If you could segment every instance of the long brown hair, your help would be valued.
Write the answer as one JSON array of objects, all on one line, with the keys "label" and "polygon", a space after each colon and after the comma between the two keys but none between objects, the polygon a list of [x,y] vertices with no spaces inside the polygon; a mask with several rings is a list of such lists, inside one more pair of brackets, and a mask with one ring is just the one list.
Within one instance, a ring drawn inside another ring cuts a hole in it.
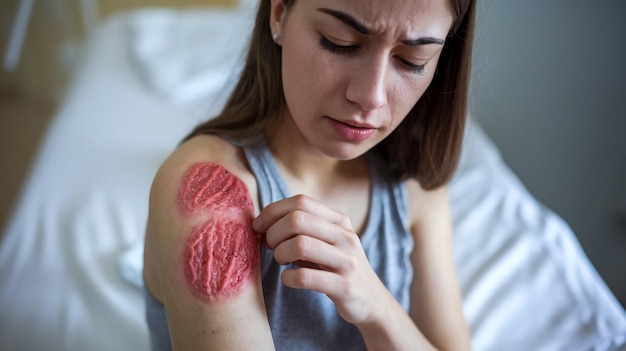
[{"label": "long brown hair", "polygon": [[[387,163],[393,177],[397,180],[415,177],[424,189],[434,189],[447,183],[454,173],[460,155],[467,110],[474,26],[475,0],[451,0],[454,18],[452,27],[440,56],[437,70],[429,87],[397,129],[375,147],[372,152],[379,154]],[[223,110],[218,116],[199,125],[189,134],[185,140],[197,135],[213,134],[236,139],[242,139],[261,134],[267,134],[270,129],[278,124],[280,113],[286,106],[283,92],[281,70],[281,48],[273,42],[269,28],[271,5],[270,0],[260,0],[254,28],[250,40],[250,44],[241,76]],[[281,0],[287,11],[293,6],[296,0]]]}]

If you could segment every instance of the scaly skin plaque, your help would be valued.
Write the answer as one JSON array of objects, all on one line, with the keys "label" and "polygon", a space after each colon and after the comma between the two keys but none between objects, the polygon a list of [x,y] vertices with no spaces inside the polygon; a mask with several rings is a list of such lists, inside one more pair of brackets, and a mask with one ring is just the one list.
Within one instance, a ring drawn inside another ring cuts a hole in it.
[{"label": "scaly skin plaque", "polygon": [[208,219],[192,229],[191,233],[185,244],[182,257],[185,277],[194,294],[204,301],[211,302],[237,295],[245,284],[250,281],[259,263],[259,239],[250,225],[254,215],[254,207],[247,188],[242,181],[220,165],[212,163],[196,163],[189,168],[181,181],[178,193],[178,206],[183,216],[192,217],[202,214]]}]

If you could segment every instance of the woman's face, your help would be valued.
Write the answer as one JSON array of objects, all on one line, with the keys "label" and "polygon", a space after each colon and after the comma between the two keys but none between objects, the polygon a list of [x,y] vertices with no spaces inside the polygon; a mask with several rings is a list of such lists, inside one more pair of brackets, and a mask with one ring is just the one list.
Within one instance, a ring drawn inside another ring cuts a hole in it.
[{"label": "woman's face", "polygon": [[295,143],[337,159],[352,159],[366,152],[390,134],[402,121],[424,92],[432,80],[444,42],[453,21],[449,0],[300,0],[287,12],[279,0],[272,0],[271,30],[279,35],[277,44],[282,46],[282,69],[284,93],[288,107],[279,130]]}]

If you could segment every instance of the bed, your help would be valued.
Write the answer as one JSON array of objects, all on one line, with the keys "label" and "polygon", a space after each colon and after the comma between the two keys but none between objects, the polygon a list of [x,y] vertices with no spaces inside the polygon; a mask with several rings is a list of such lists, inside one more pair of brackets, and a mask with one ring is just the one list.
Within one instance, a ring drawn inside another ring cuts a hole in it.
[{"label": "bed", "polygon": [[[81,64],[45,136],[5,232],[0,251],[0,350],[149,350],[141,284],[141,256],[149,187],[158,166],[194,125],[217,110],[223,102],[239,66],[253,11],[245,7],[227,10],[206,8],[180,10],[152,8],[118,14],[105,21],[90,39]],[[536,201],[504,162],[495,146],[473,118],[469,121],[460,165],[450,187],[455,235],[455,256],[464,299],[464,309],[476,350],[626,350],[626,313],[589,262],[570,228],[556,215]]]}]

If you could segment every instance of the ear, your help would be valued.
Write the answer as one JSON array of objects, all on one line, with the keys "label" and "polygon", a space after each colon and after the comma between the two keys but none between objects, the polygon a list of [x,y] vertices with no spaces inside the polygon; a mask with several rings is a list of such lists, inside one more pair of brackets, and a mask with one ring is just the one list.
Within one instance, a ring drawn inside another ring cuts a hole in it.
[{"label": "ear", "polygon": [[269,22],[271,34],[277,34],[280,39],[281,34],[283,18],[285,14],[285,7],[283,4],[282,0],[271,0],[270,24]]}]

